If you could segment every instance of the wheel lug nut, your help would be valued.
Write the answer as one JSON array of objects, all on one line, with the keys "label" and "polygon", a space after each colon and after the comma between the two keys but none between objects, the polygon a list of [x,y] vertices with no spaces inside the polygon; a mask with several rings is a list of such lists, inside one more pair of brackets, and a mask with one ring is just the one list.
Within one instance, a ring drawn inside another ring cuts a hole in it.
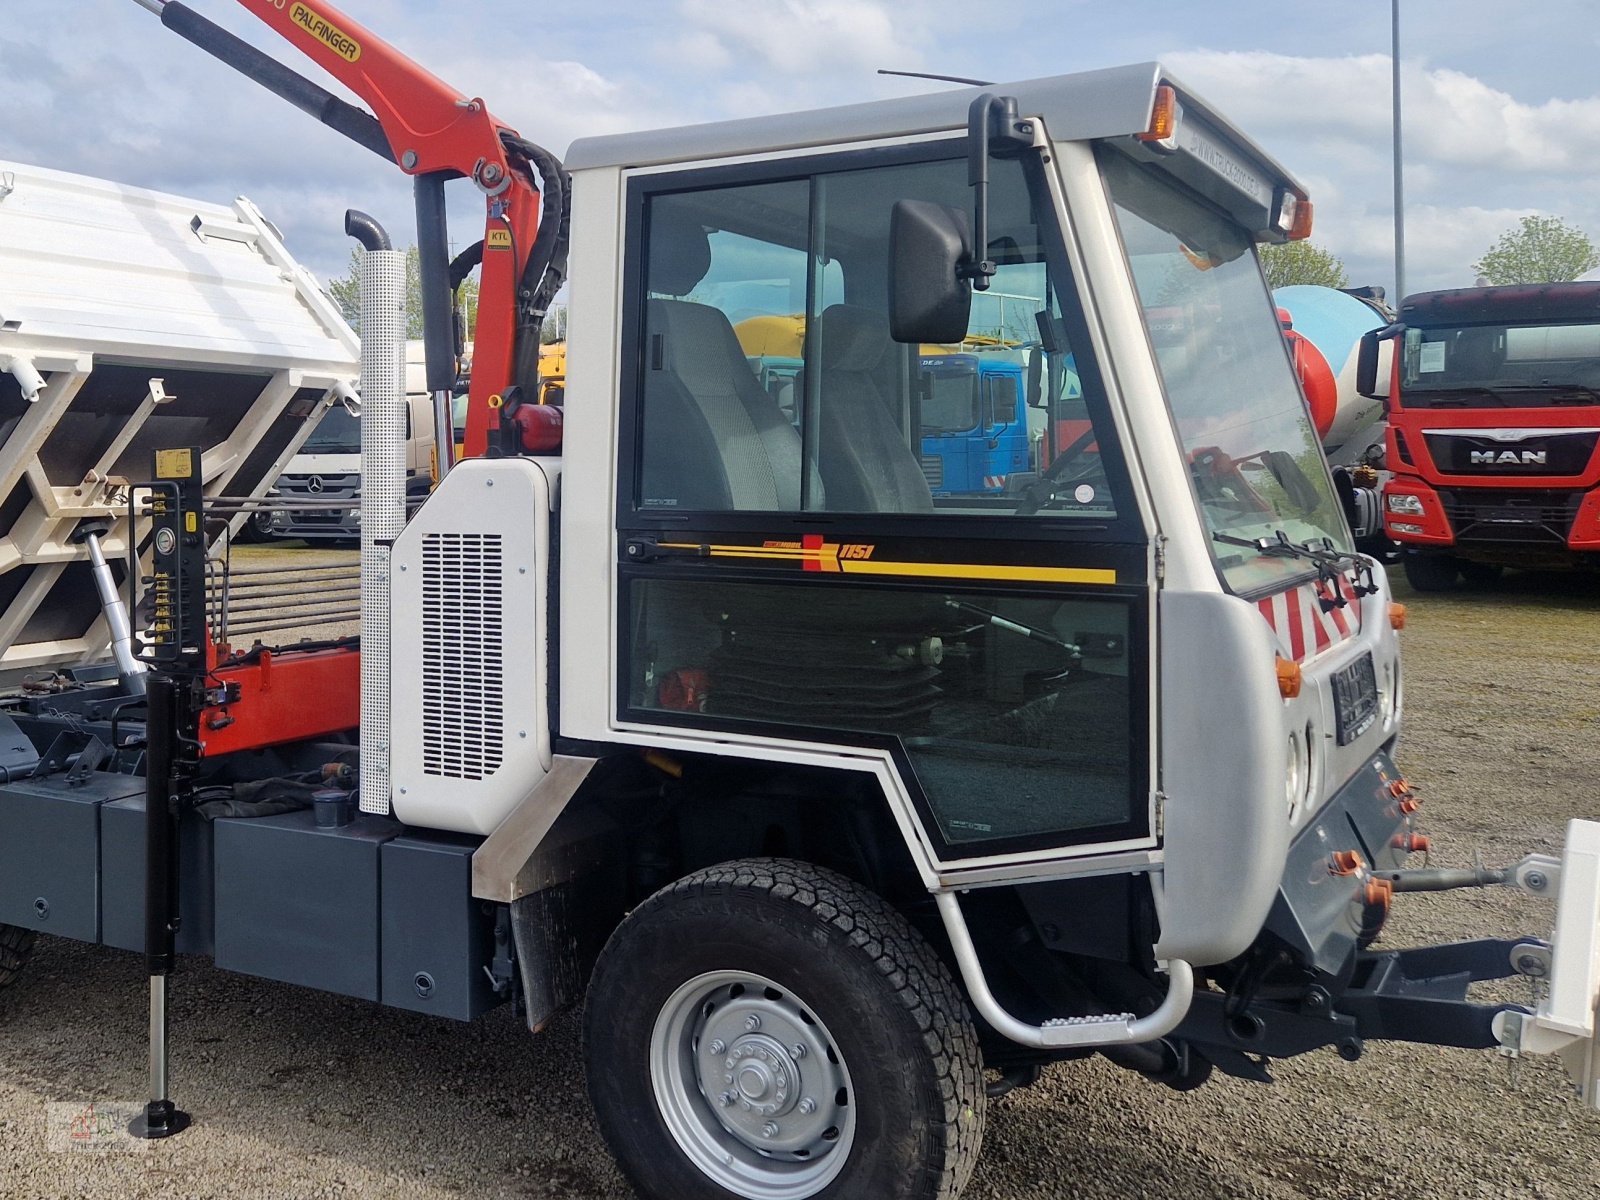
[{"label": "wheel lug nut", "polygon": [[732,1092],[726,1091],[720,1094],[719,1099],[720,1104],[724,1107],[731,1107],[735,1101],[735,1097]]},{"label": "wheel lug nut", "polygon": [[798,1110],[801,1114],[809,1115],[815,1112],[817,1107],[816,1102],[811,1098],[807,1097],[802,1099],[799,1103]]},{"label": "wheel lug nut", "polygon": [[776,1122],[768,1121],[763,1127],[762,1132],[764,1137],[771,1138],[777,1135],[779,1131],[779,1127]]},{"label": "wheel lug nut", "polygon": [[733,1084],[733,1075],[730,1073],[725,1073],[724,1080],[726,1084]]},{"label": "wheel lug nut", "polygon": [[711,1042],[709,1046],[710,1052],[716,1055],[720,1055],[724,1053],[726,1049],[725,1043],[720,1039],[716,1039]]},{"label": "wheel lug nut", "polygon": [[806,1057],[806,1047],[802,1044],[795,1044],[792,1048],[792,1055],[797,1059]]},{"label": "wheel lug nut", "polygon": [[760,1028],[761,1022],[759,1016],[752,1014],[745,1019],[744,1026],[747,1031],[754,1031]]}]

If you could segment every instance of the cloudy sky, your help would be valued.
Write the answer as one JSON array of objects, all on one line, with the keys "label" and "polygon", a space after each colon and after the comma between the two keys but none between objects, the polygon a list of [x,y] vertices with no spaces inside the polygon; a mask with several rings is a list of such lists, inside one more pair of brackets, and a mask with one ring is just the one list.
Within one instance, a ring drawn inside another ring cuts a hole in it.
[{"label": "cloudy sky", "polygon": [[[575,136],[804,108],[928,90],[936,84],[876,76],[879,66],[1005,80],[1160,58],[1184,82],[1232,118],[1308,185],[1318,213],[1314,240],[1342,257],[1354,282],[1393,286],[1389,0],[1025,0],[975,5],[963,0],[596,0],[560,5],[481,0],[341,0],[346,12],[558,154]],[[180,40],[132,0],[0,0],[0,159],[51,166],[221,202],[247,194],[284,230],[292,249],[322,277],[344,270],[349,252],[340,224],[345,207],[367,208],[409,242],[410,187],[396,169],[345,141]],[[1597,0],[1401,0],[1408,290],[1471,285],[1474,261],[1525,213],[1560,215],[1600,240],[1600,25]],[[190,0],[191,6],[315,77],[318,72],[231,0]]]}]

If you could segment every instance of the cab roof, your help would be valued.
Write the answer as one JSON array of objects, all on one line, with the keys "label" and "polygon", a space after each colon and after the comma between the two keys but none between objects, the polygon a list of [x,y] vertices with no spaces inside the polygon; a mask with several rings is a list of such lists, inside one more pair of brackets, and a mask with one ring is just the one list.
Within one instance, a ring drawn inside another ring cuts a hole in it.
[{"label": "cab roof", "polygon": [[[571,144],[564,163],[571,172],[599,168],[643,168],[769,153],[781,153],[853,142],[965,131],[969,104],[983,92],[1016,97],[1021,114],[1042,116],[1051,137],[1058,141],[1112,140],[1137,160],[1160,162],[1248,223],[1263,229],[1274,190],[1280,186],[1305,196],[1304,188],[1276,161],[1156,61],[1056,76],[975,87],[957,87],[930,93],[822,109],[580,139]],[[1164,83],[1176,88],[1183,111],[1179,134],[1189,128],[1200,144],[1180,144],[1180,150],[1164,155],[1131,137],[1148,129],[1158,86]]]}]

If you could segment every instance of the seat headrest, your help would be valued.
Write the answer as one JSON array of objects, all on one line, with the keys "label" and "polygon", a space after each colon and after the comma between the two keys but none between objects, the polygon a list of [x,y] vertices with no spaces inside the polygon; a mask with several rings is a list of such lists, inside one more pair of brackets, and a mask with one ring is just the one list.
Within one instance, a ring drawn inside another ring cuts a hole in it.
[{"label": "seat headrest", "polygon": [[702,225],[667,205],[657,204],[651,211],[649,235],[650,242],[648,288],[652,291],[678,297],[688,295],[708,272],[711,260],[707,230]]},{"label": "seat headrest", "polygon": [[870,308],[841,304],[831,306],[822,313],[819,324],[820,359],[823,370],[871,372],[876,369],[890,349],[889,325],[886,315]]}]

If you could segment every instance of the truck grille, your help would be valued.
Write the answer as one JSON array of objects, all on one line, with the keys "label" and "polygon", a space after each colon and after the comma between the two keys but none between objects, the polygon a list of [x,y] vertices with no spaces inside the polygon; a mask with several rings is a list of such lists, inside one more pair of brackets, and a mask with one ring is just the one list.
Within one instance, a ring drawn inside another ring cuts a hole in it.
[{"label": "truck grille", "polygon": [[504,704],[502,537],[496,534],[438,533],[424,536],[422,552],[422,687],[423,773],[455,779],[481,780],[499,769],[503,758]]},{"label": "truck grille", "polygon": [[930,489],[937,490],[943,488],[944,462],[942,457],[937,455],[923,455],[921,459],[921,467]]},{"label": "truck grille", "polygon": [[1476,436],[1471,430],[1423,431],[1429,453],[1438,469],[1445,474],[1491,476],[1577,476],[1586,471],[1593,457],[1600,431],[1590,429],[1568,430],[1531,429],[1501,432],[1501,437]]},{"label": "truck grille", "polygon": [[1439,494],[1446,514],[1458,541],[1565,545],[1583,495],[1581,491],[1525,491],[1505,489],[1440,489]]}]

